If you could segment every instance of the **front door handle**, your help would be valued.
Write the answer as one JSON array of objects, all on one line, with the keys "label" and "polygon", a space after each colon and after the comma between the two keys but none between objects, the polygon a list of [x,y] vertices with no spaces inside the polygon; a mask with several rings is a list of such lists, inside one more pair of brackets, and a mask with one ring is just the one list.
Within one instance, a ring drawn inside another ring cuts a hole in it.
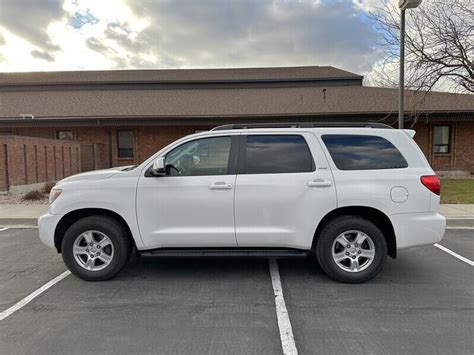
[{"label": "front door handle", "polygon": [[228,190],[232,189],[233,185],[229,183],[221,182],[217,182],[210,185],[209,184],[209,189],[214,190]]},{"label": "front door handle", "polygon": [[311,181],[307,182],[307,186],[310,187],[329,187],[332,185],[331,181],[328,181],[320,179],[318,179]]}]

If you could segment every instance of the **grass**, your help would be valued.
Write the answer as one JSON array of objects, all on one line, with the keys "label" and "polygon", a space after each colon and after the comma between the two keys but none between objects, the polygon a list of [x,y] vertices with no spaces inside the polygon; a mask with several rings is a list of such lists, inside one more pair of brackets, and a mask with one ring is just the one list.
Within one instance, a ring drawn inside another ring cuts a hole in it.
[{"label": "grass", "polygon": [[443,179],[442,182],[441,199],[441,203],[456,204],[474,204],[474,179]]}]

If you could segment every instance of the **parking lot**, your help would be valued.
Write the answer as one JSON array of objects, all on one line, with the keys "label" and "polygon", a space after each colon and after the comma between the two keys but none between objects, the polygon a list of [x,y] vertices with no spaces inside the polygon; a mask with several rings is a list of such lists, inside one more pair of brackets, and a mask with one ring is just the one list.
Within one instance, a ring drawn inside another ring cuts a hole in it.
[{"label": "parking lot", "polygon": [[[155,257],[134,258],[116,279],[105,282],[85,282],[70,274],[0,321],[0,353],[10,354],[25,353],[174,353],[184,354],[211,353],[282,353],[281,333],[278,322],[274,288],[267,259],[162,259]],[[357,285],[338,284],[328,279],[313,261],[305,259],[277,260],[282,289],[296,348],[300,354],[329,353],[471,353],[474,348],[474,270],[471,262],[474,258],[474,229],[450,229],[440,244],[467,259],[463,261],[444,250],[431,246],[402,251],[396,260],[389,259],[383,272],[373,282]],[[8,229],[0,231],[0,312],[9,309],[34,291],[66,270],[60,255],[42,245],[36,229]]]}]

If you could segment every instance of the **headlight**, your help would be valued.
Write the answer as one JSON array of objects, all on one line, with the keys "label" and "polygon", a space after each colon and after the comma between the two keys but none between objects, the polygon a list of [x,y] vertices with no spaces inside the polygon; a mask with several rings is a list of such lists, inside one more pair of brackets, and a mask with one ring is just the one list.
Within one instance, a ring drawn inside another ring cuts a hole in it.
[{"label": "headlight", "polygon": [[62,192],[62,189],[52,189],[49,196],[49,204],[51,204],[59,197]]}]

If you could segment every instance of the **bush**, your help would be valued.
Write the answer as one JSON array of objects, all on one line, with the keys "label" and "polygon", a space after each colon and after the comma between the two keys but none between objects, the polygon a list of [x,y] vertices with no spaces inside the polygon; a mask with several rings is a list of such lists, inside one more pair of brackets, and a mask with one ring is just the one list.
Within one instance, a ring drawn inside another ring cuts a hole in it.
[{"label": "bush", "polygon": [[43,193],[37,190],[36,190],[28,192],[24,195],[23,199],[29,201],[45,199],[43,198],[45,197]]},{"label": "bush", "polygon": [[51,181],[47,182],[46,182],[44,186],[42,191],[44,192],[42,193],[49,194],[51,190],[55,185],[55,182]]}]

